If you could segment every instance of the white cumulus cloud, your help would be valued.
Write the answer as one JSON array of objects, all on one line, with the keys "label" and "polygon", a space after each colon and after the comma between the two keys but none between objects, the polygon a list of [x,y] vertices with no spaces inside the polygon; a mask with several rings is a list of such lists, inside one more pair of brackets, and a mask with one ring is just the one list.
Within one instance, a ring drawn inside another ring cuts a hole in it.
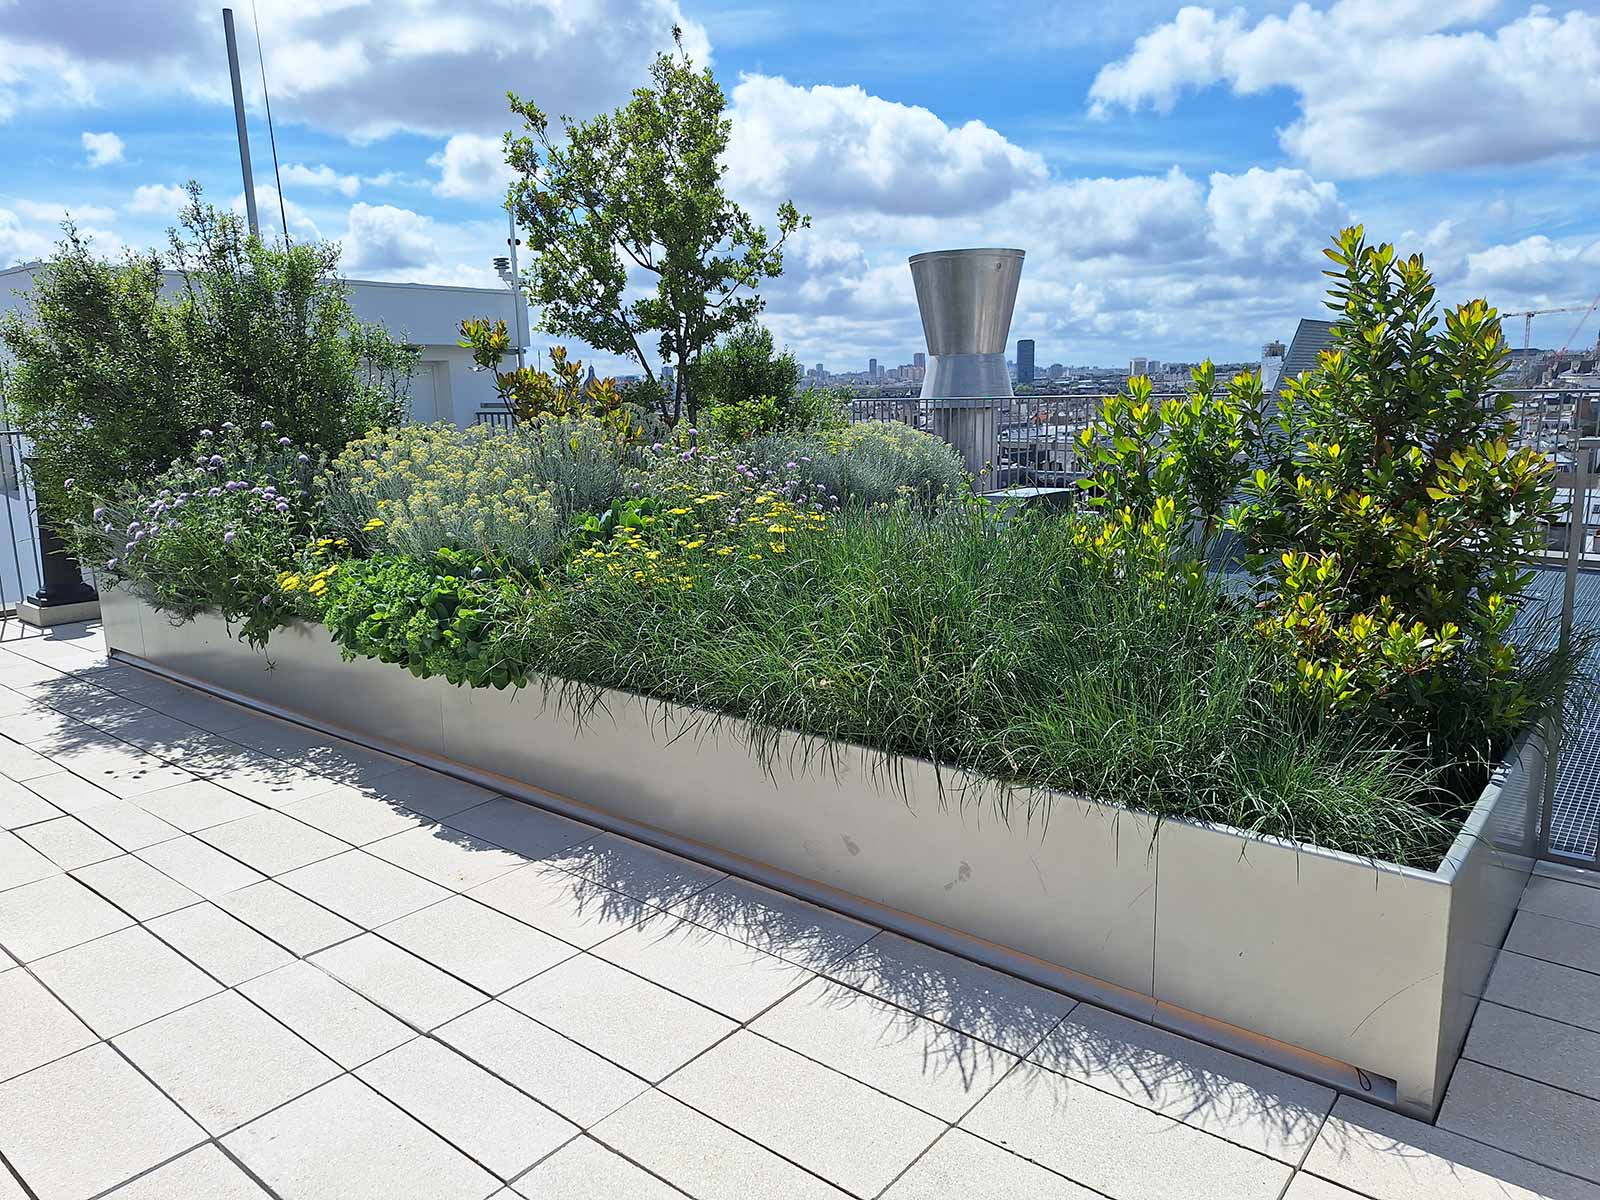
[{"label": "white cumulus cloud", "polygon": [[440,169],[440,178],[433,188],[436,194],[447,197],[476,199],[503,198],[513,174],[506,163],[501,139],[468,133],[451,135],[442,151],[428,159],[428,164]]},{"label": "white cumulus cloud", "polygon": [[353,174],[340,174],[324,163],[313,166],[299,163],[291,163],[282,168],[280,173],[284,185],[292,184],[310,188],[335,191],[347,197],[352,197],[360,190],[361,179]]},{"label": "white cumulus cloud", "polygon": [[777,76],[746,75],[732,91],[733,132],[728,155],[728,184],[739,193],[774,202],[791,196],[802,210],[811,212],[865,208],[892,214],[955,214],[988,208],[1018,189],[1043,182],[1048,172],[1042,159],[978,120],[952,127],[928,109],[889,101],[856,87],[798,87]]},{"label": "white cumulus cloud", "polygon": [[1102,68],[1089,90],[1091,110],[1103,114],[1115,108],[1170,110],[1183,92],[1222,83],[1243,96],[1285,87],[1297,95],[1298,117],[1278,134],[1283,148],[1320,175],[1347,178],[1488,164],[1507,165],[1600,150],[1600,13],[1575,9],[1559,17],[1541,4],[1498,26],[1476,29],[1498,6],[1491,0],[1337,0],[1323,8],[1300,2],[1286,15],[1251,20],[1242,13],[1190,6],[1137,40],[1129,55]]},{"label": "white cumulus cloud", "polygon": [[122,161],[125,147],[123,140],[113,132],[92,132],[86,131],[81,134],[81,144],[86,156],[87,165],[94,169]]},{"label": "white cumulus cloud", "polygon": [[350,208],[348,230],[341,240],[343,248],[342,266],[353,271],[383,274],[417,269],[431,264],[436,259],[431,219],[413,211],[394,206],[357,203]]},{"label": "white cumulus cloud", "polygon": [[122,207],[131,214],[169,218],[174,218],[188,201],[188,195],[182,187],[165,184],[147,184],[137,186],[129,199]]}]

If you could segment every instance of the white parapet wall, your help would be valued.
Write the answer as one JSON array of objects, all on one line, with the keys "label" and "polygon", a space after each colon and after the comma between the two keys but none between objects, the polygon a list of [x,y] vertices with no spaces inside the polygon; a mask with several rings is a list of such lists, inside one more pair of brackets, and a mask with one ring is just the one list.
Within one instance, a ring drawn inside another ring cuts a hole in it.
[{"label": "white parapet wall", "polygon": [[913,758],[886,759],[858,748],[780,735],[770,774],[737,726],[676,706],[609,691],[579,721],[541,690],[458,689],[372,660],[344,661],[324,629],[299,625],[276,632],[265,655],[235,640],[215,616],[180,624],[115,591],[104,602],[107,641],[123,659],[745,875],[1124,1012],[1313,1077],[1416,1116],[1433,1117],[1529,872],[1544,763],[1540,743],[1528,738],[1493,778],[1443,864],[1423,871],[1054,794],[1013,794],[1003,806],[995,789]]}]

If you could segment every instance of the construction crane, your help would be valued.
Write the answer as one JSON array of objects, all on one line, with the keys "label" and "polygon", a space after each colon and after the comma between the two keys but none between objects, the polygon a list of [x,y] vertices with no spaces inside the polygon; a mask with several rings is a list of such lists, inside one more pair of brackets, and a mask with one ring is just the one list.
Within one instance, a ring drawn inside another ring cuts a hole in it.
[{"label": "construction crane", "polygon": [[1528,310],[1505,313],[1509,317],[1520,316],[1524,318],[1524,341],[1523,350],[1531,348],[1531,330],[1532,320],[1535,316],[1562,313],[1586,311],[1593,309],[1594,304],[1555,307],[1538,310]]}]

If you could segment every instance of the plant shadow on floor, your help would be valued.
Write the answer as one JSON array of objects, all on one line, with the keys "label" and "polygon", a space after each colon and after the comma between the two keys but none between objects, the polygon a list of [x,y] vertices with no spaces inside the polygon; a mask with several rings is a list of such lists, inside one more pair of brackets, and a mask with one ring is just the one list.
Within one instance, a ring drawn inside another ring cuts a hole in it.
[{"label": "plant shadow on floor", "polygon": [[[270,808],[337,790],[418,820],[434,837],[468,852],[517,853],[530,861],[464,893],[589,951],[628,929],[690,961],[703,954],[713,970],[738,975],[760,1000],[732,1016],[763,1031],[762,1014],[797,1005],[837,1015],[841,1039],[871,1039],[847,1052],[858,1057],[889,1047],[912,1049],[928,1079],[955,1081],[973,1107],[1004,1080],[1009,1100],[1045,1105],[1070,1129],[1075,1107],[1106,1103],[1105,1094],[1294,1162],[1309,1149],[1331,1174],[1346,1160],[1377,1155],[1427,1177],[1478,1172],[1536,1188],[1543,1169],[1373,1107],[1345,1102],[1324,1125],[1334,1094],[1311,1084],[723,873],[298,725],[265,716],[135,669],[116,665],[13,686],[57,714],[36,718],[27,744],[70,765],[85,754],[84,777],[138,803],[144,761],[181,766]],[[488,805],[503,806],[491,826],[481,818]],[[97,763],[115,777],[96,780]]]}]

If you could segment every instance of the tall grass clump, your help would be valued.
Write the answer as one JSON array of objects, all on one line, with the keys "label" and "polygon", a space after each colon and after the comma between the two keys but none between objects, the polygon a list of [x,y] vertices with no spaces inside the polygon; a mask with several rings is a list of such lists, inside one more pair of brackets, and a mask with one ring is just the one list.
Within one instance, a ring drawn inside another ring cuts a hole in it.
[{"label": "tall grass clump", "polygon": [[868,506],[890,502],[905,494],[926,500],[966,491],[968,480],[960,455],[946,442],[903,423],[874,421],[804,434],[777,434],[754,438],[739,448],[746,460],[762,468],[794,470],[811,488],[840,497],[843,503]]},{"label": "tall grass clump", "polygon": [[868,746],[884,755],[913,755],[997,781],[997,800],[1012,814],[1036,788],[1067,791],[1165,816],[1206,820],[1401,862],[1433,864],[1452,836],[1425,765],[1357,718],[1326,713],[1297,693],[1280,657],[1253,632],[1251,619],[1201,578],[1155,586],[1149,579],[1121,577],[1083,552],[1074,519],[1033,516],[1002,520],[972,505],[946,506],[932,520],[903,505],[830,517],[826,530],[790,537],[785,555],[710,560],[689,589],[640,586],[629,573],[601,574],[537,597],[524,630],[529,669],[564,680],[628,689],[740,720],[759,753],[776,755],[778,729]]}]

